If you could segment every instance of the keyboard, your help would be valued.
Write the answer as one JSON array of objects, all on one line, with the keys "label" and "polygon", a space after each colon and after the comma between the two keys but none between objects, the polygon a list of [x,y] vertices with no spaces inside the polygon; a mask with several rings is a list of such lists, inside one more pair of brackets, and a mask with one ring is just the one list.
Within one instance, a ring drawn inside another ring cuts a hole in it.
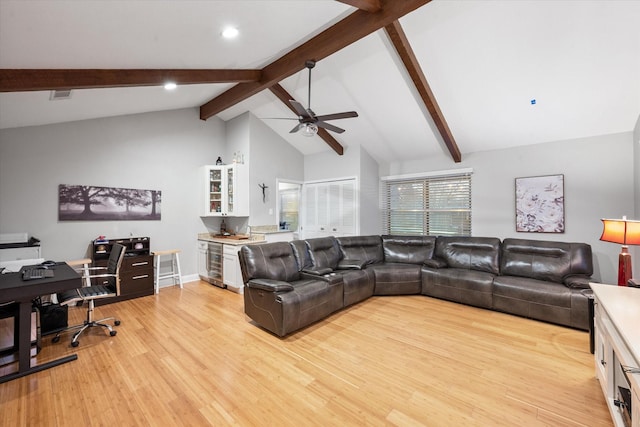
[{"label": "keyboard", "polygon": [[54,271],[46,269],[38,268],[29,268],[27,269],[23,269],[22,274],[22,280],[30,280],[54,277]]}]

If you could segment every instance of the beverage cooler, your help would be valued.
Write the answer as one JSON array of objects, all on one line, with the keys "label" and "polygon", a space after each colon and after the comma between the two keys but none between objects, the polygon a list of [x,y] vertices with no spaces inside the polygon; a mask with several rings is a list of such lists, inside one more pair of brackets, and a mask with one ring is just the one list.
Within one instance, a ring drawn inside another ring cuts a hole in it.
[{"label": "beverage cooler", "polygon": [[225,286],[223,282],[223,244],[202,240],[198,240],[198,265],[199,275],[201,279],[216,286],[224,288]]}]

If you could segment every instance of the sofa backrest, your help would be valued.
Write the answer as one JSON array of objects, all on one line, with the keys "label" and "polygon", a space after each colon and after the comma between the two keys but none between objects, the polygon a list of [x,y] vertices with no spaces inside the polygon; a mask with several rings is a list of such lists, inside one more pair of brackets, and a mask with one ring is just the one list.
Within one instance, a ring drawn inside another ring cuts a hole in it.
[{"label": "sofa backrest", "polygon": [[432,258],[434,253],[436,240],[436,236],[406,236],[382,235],[382,243],[385,262],[419,264],[423,264],[425,260]]},{"label": "sofa backrest", "polygon": [[482,271],[494,274],[499,274],[500,243],[500,239],[491,237],[439,236],[436,241],[435,257],[442,259],[447,263],[448,267]]},{"label": "sofa backrest", "polygon": [[312,268],[312,262],[310,257],[308,248],[305,240],[294,240],[289,242],[292,248],[300,271]]},{"label": "sofa backrest", "polygon": [[501,274],[515,276],[528,277],[536,279],[562,283],[564,278],[573,275],[582,275],[591,276],[593,272],[592,250],[590,245],[583,243],[573,243],[518,239],[509,238],[504,240],[502,245]]},{"label": "sofa backrest", "polygon": [[365,262],[366,264],[370,264],[383,262],[384,259],[381,236],[376,235],[370,236],[346,236],[337,238],[342,256],[344,259],[359,260]]},{"label": "sofa backrest", "polygon": [[250,280],[255,278],[285,281],[291,281],[298,280],[300,276],[298,265],[291,246],[288,242],[274,242],[272,243],[245,245],[240,249],[240,263],[244,282],[246,283]]},{"label": "sofa backrest", "polygon": [[316,238],[306,240],[306,244],[308,249],[311,262],[314,269],[321,269],[325,268],[336,269],[341,258],[341,253],[336,238],[332,236],[328,237]]}]

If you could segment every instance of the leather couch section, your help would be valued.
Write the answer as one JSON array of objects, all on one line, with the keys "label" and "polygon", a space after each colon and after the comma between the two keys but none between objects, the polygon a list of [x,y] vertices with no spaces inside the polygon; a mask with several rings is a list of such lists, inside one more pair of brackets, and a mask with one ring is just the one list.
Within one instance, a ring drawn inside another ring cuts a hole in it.
[{"label": "leather couch section", "polygon": [[341,258],[341,253],[336,239],[332,237],[328,237],[324,238],[307,239],[306,242],[313,269],[318,270],[325,269],[329,269],[333,270],[337,267],[338,263]]},{"label": "leather couch section", "polygon": [[245,313],[260,326],[280,336],[286,335],[326,317],[334,312],[375,295],[396,295],[421,294],[483,308],[490,309],[585,330],[589,329],[588,308],[588,285],[593,269],[591,248],[588,244],[515,239],[500,239],[488,237],[472,237],[386,236],[365,236],[331,237],[243,246],[240,252],[240,264],[245,284]]},{"label": "leather couch section", "polygon": [[500,270],[503,275],[527,277],[559,283],[563,283],[564,279],[573,275],[585,275],[590,277],[593,273],[592,254],[590,245],[579,243],[548,242],[522,239],[505,239],[502,244],[502,257]]},{"label": "leather couch section", "polygon": [[365,264],[369,264],[380,263],[384,261],[384,256],[382,248],[382,241],[380,236],[347,236],[337,238],[341,251],[343,259],[360,260]]},{"label": "leather couch section", "polygon": [[496,275],[500,273],[499,257],[500,253],[500,239],[496,238],[474,237],[438,237],[436,244],[435,254],[435,258],[444,260],[449,268],[455,268],[488,272]]},{"label": "leather couch section", "polygon": [[427,260],[433,258],[436,241],[436,236],[404,236],[382,235],[382,241],[384,256],[384,261],[388,263],[406,263],[422,265]]},{"label": "leather couch section", "polygon": [[273,244],[267,245],[258,245],[250,251],[246,251],[243,258],[244,262],[244,270],[246,274],[242,274],[246,284],[250,279],[257,278],[267,278],[286,282],[299,279],[300,275],[298,265],[296,261],[291,247],[288,242],[274,242]]}]

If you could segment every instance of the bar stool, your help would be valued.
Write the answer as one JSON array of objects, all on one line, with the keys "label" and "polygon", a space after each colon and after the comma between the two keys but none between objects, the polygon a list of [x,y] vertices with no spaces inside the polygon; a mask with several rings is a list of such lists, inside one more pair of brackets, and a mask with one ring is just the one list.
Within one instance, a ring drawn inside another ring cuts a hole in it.
[{"label": "bar stool", "polygon": [[[155,293],[159,293],[160,279],[172,278],[175,286],[177,278],[178,279],[178,283],[181,289],[183,288],[179,259],[179,254],[180,250],[173,249],[171,250],[156,251],[152,252],[154,259],[156,270],[154,283]],[[163,256],[171,256],[171,271],[161,275],[160,273],[161,257]]]}]

